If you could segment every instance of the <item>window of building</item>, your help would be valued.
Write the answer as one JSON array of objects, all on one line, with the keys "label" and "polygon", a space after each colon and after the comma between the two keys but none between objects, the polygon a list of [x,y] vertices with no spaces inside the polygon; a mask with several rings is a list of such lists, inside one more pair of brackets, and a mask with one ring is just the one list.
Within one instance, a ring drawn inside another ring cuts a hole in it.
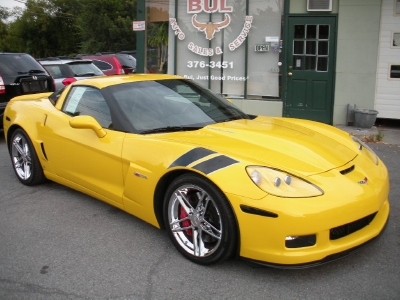
[{"label": "window of building", "polygon": [[390,45],[394,48],[400,47],[400,33],[393,33],[392,40],[392,45]]},{"label": "window of building", "polygon": [[225,0],[213,1],[199,1],[175,0],[170,2],[169,27],[174,36],[173,40],[177,58],[174,64],[170,63],[168,71],[194,80],[200,84],[216,92],[232,98],[264,99],[280,99],[282,48],[282,22],[284,6],[284,0],[270,1]]},{"label": "window of building", "polygon": [[394,65],[390,65],[390,71],[389,78],[392,79],[400,79],[400,64],[392,64]]},{"label": "window of building", "polygon": [[400,16],[400,0],[395,0],[394,5],[394,13],[395,15]]}]

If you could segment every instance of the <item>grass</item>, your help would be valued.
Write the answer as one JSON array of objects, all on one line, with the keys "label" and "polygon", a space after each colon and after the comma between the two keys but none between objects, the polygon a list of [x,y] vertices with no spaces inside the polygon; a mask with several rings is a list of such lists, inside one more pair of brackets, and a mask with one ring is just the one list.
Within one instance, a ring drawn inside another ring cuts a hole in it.
[{"label": "grass", "polygon": [[361,139],[365,142],[375,143],[380,142],[383,140],[384,135],[382,131],[378,131],[378,134],[373,134],[365,136]]}]

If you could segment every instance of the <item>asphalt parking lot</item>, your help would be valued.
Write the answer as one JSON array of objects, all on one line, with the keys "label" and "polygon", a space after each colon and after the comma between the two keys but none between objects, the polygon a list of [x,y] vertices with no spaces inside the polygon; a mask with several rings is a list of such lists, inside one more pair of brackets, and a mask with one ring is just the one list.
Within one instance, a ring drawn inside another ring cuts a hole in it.
[{"label": "asphalt parking lot", "polygon": [[173,247],[164,231],[159,230],[136,218],[91,197],[54,183],[33,187],[26,187],[19,183],[13,171],[3,136],[0,130],[0,299],[34,300],[39,299],[364,299],[400,299],[400,145],[380,143],[371,145],[388,167],[391,178],[391,216],[385,232],[377,241],[361,251],[338,261],[314,268],[298,270],[281,270],[251,265],[241,260],[230,261],[210,267],[196,265],[183,258]]}]

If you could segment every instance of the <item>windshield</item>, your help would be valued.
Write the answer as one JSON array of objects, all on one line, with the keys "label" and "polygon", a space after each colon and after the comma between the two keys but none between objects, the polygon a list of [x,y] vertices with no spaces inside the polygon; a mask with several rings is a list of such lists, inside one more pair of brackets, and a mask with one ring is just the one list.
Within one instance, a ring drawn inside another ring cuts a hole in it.
[{"label": "windshield", "polygon": [[1,75],[4,77],[10,76],[25,75],[41,73],[46,73],[45,69],[37,62],[34,58],[27,54],[16,53],[14,54],[0,54],[0,65]]},{"label": "windshield", "polygon": [[189,130],[198,129],[210,124],[239,119],[248,119],[249,117],[232,104],[223,98],[200,86],[190,81],[178,79],[166,80],[134,82],[130,83],[112,86],[106,88],[107,94],[109,94],[118,105],[122,114],[128,119],[136,133],[150,133],[181,130]]}]

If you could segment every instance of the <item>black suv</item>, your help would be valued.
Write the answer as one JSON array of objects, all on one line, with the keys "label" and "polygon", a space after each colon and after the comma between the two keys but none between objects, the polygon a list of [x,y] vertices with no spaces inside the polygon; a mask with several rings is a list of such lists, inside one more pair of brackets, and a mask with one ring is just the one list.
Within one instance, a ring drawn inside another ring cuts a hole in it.
[{"label": "black suv", "polygon": [[3,114],[8,101],[12,98],[20,95],[47,92],[53,92],[55,89],[55,85],[52,78],[43,67],[33,57],[28,54],[22,53],[10,53],[0,52],[0,129],[3,129]]}]

